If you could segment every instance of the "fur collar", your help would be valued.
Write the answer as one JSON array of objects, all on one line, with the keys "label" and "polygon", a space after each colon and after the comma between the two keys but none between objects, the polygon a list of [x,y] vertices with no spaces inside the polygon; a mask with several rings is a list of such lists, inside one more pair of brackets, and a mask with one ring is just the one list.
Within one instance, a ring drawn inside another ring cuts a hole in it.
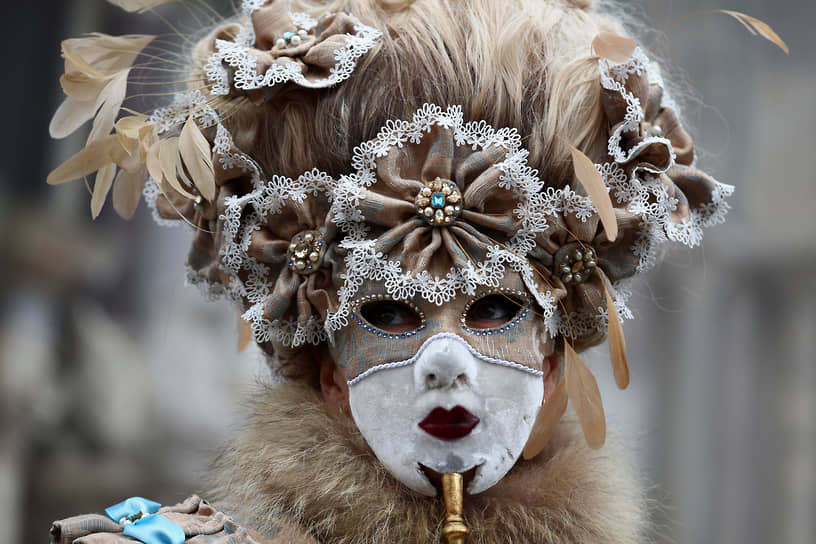
[{"label": "fur collar", "polygon": [[[337,544],[362,544],[399,542],[438,543],[444,512],[441,500],[416,495],[392,478],[375,458],[352,423],[328,412],[320,395],[310,388],[288,384],[262,387],[253,398],[254,411],[245,434],[218,457],[213,475],[213,495],[224,504],[241,505],[236,513],[255,529],[273,535],[281,519],[293,520],[321,542]],[[546,450],[531,462],[520,461],[500,483],[482,494],[465,498],[464,518],[471,531],[468,544],[517,543],[635,543],[644,513],[644,501],[636,482],[627,474],[609,444],[599,451],[591,451],[585,444],[577,422],[569,419],[562,422]]]}]

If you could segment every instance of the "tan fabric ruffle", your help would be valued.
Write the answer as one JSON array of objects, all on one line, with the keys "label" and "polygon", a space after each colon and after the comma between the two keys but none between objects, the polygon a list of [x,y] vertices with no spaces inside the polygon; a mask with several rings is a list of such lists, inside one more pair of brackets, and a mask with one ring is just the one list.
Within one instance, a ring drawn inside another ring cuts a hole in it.
[{"label": "tan fabric ruffle", "polygon": [[[183,528],[188,543],[211,544],[272,544],[271,540],[265,539],[255,532],[237,525],[230,517],[214,508],[204,500],[194,495],[179,504],[160,508],[157,513]],[[98,513],[73,517],[54,522],[50,531],[50,544],[125,544],[139,541],[122,534],[123,526]]]}]

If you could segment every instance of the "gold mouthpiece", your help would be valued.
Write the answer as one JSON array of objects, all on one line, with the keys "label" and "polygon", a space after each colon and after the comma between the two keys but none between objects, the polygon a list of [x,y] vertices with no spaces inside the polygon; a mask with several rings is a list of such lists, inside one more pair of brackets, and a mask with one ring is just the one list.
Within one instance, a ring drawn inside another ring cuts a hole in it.
[{"label": "gold mouthpiece", "polygon": [[463,478],[462,474],[456,473],[442,475],[443,498],[445,503],[446,515],[446,522],[442,531],[442,535],[447,544],[464,544],[469,531],[466,526],[462,517],[463,505]]}]

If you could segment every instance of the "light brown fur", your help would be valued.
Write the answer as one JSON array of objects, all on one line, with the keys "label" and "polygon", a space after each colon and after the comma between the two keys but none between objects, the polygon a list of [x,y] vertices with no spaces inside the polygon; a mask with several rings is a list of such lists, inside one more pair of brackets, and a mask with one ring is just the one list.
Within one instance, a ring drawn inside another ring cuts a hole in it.
[{"label": "light brown fur", "polygon": [[[255,412],[244,435],[217,459],[212,494],[224,505],[242,505],[235,514],[255,529],[273,535],[283,520],[292,520],[320,542],[337,544],[438,543],[443,511],[441,500],[418,496],[393,479],[373,455],[348,416],[331,414],[319,394],[310,387],[289,384],[263,387],[253,397]],[[468,544],[517,543],[600,543],[611,544],[636,542],[644,515],[644,501],[638,486],[623,467],[616,451],[609,445],[597,452],[587,448],[576,421],[565,417],[545,451],[533,461],[519,463],[499,484],[478,496],[466,496],[464,516],[471,531]]]}]

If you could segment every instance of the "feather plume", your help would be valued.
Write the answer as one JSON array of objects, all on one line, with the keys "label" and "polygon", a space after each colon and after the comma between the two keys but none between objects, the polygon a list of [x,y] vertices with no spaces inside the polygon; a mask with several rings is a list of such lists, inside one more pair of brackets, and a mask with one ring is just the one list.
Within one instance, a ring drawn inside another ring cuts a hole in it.
[{"label": "feather plume", "polygon": [[147,117],[143,115],[131,115],[119,119],[114,126],[117,135],[122,145],[128,152],[132,156],[138,156],[140,160],[144,161],[148,150],[153,143],[157,138],[155,131],[155,125],[147,122]]},{"label": "feather plume", "polygon": [[71,134],[93,117],[97,109],[95,100],[85,101],[78,101],[68,96],[57,109],[52,118],[49,127],[49,132],[51,137],[57,139],[64,138]]},{"label": "feather plume", "polygon": [[564,342],[565,356],[565,377],[567,394],[577,414],[588,445],[593,449],[599,449],[605,442],[606,429],[605,418],[600,393],[594,376],[577,354],[569,343]]},{"label": "feather plume", "polygon": [[140,161],[130,156],[125,148],[123,148],[117,136],[112,134],[98,140],[93,141],[49,174],[47,183],[53,185],[59,184],[86,176],[110,164],[115,164],[132,173],[140,168]]},{"label": "feather plume", "polygon": [[127,88],[127,79],[129,74],[129,70],[122,70],[112,77],[96,99],[96,107],[99,108],[94,120],[92,129],[87,142],[91,142],[107,135],[112,131],[115,121],[125,97]]},{"label": "feather plume", "polygon": [[113,36],[100,33],[95,33],[87,37],[63,40],[61,48],[65,62],[65,73],[81,72],[92,78],[100,79],[131,67],[140,53],[156,37],[148,35],[135,35]]},{"label": "feather plume", "polygon": [[593,39],[592,48],[598,56],[605,58],[616,63],[622,63],[627,61],[633,54],[637,44],[634,40],[608,32],[601,32]]},{"label": "feather plume", "polygon": [[65,73],[59,80],[67,97],[53,116],[49,129],[52,137],[62,138],[74,132],[87,121],[95,117],[88,143],[109,135],[125,97],[130,67],[141,52],[152,40],[154,36],[134,35],[117,37],[100,34],[95,34],[85,38],[71,39],[62,42],[62,50],[65,61]]},{"label": "feather plume", "polygon": [[586,191],[598,211],[599,216],[608,240],[613,242],[617,237],[617,222],[612,202],[602,176],[591,159],[575,147],[570,147],[575,175]]},{"label": "feather plume", "polygon": [[113,192],[113,206],[116,212],[124,219],[128,220],[132,218],[137,208],[140,201],[142,191],[148,174],[144,167],[133,173],[130,173],[124,170],[119,171],[114,181]]},{"label": "feather plume", "polygon": [[787,54],[789,54],[789,49],[787,45],[775,31],[766,23],[756,18],[740,12],[725,10],[714,10],[728,15],[736,19],[750,32],[754,35],[758,34],[775,44]]},{"label": "feather plume", "polygon": [[163,178],[161,162],[159,158],[159,153],[161,142],[161,140],[156,140],[149,148],[145,160],[145,166],[150,176],[162,192],[165,192]]},{"label": "feather plume", "polygon": [[174,0],[108,0],[108,2],[121,8],[129,12],[136,12],[143,13],[161,5],[173,2]]},{"label": "feather plume", "polygon": [[97,173],[91,200],[91,210],[92,218],[96,219],[100,213],[111,187],[117,170],[116,165],[111,163],[99,169]]},{"label": "feather plume", "polygon": [[568,399],[566,389],[565,380],[562,380],[557,386],[553,392],[540,409],[530,435],[522,453],[524,459],[527,460],[534,458],[542,451],[555,431],[560,420],[566,409]]},{"label": "feather plume", "polygon": [[621,320],[608,287],[606,277],[602,281],[606,299],[609,327],[609,333],[608,340],[610,351],[610,357],[612,362],[615,380],[618,387],[623,390],[628,387],[630,379],[630,374],[627,360],[624,335]]},{"label": "feather plume", "polygon": [[159,162],[161,166],[162,178],[169,186],[179,193],[191,199],[195,200],[196,197],[187,191],[182,185],[178,177],[177,161],[178,157],[178,137],[172,137],[160,141],[159,144],[158,154]]},{"label": "feather plume", "polygon": [[69,97],[79,101],[95,101],[98,96],[107,83],[106,79],[92,77],[85,73],[76,71],[63,74],[60,78],[60,84],[65,94]]},{"label": "feather plume", "polygon": [[215,188],[214,167],[212,161],[210,145],[198,127],[194,120],[191,116],[183,126],[179,139],[179,152],[194,185],[206,200],[211,201],[215,199]]}]

